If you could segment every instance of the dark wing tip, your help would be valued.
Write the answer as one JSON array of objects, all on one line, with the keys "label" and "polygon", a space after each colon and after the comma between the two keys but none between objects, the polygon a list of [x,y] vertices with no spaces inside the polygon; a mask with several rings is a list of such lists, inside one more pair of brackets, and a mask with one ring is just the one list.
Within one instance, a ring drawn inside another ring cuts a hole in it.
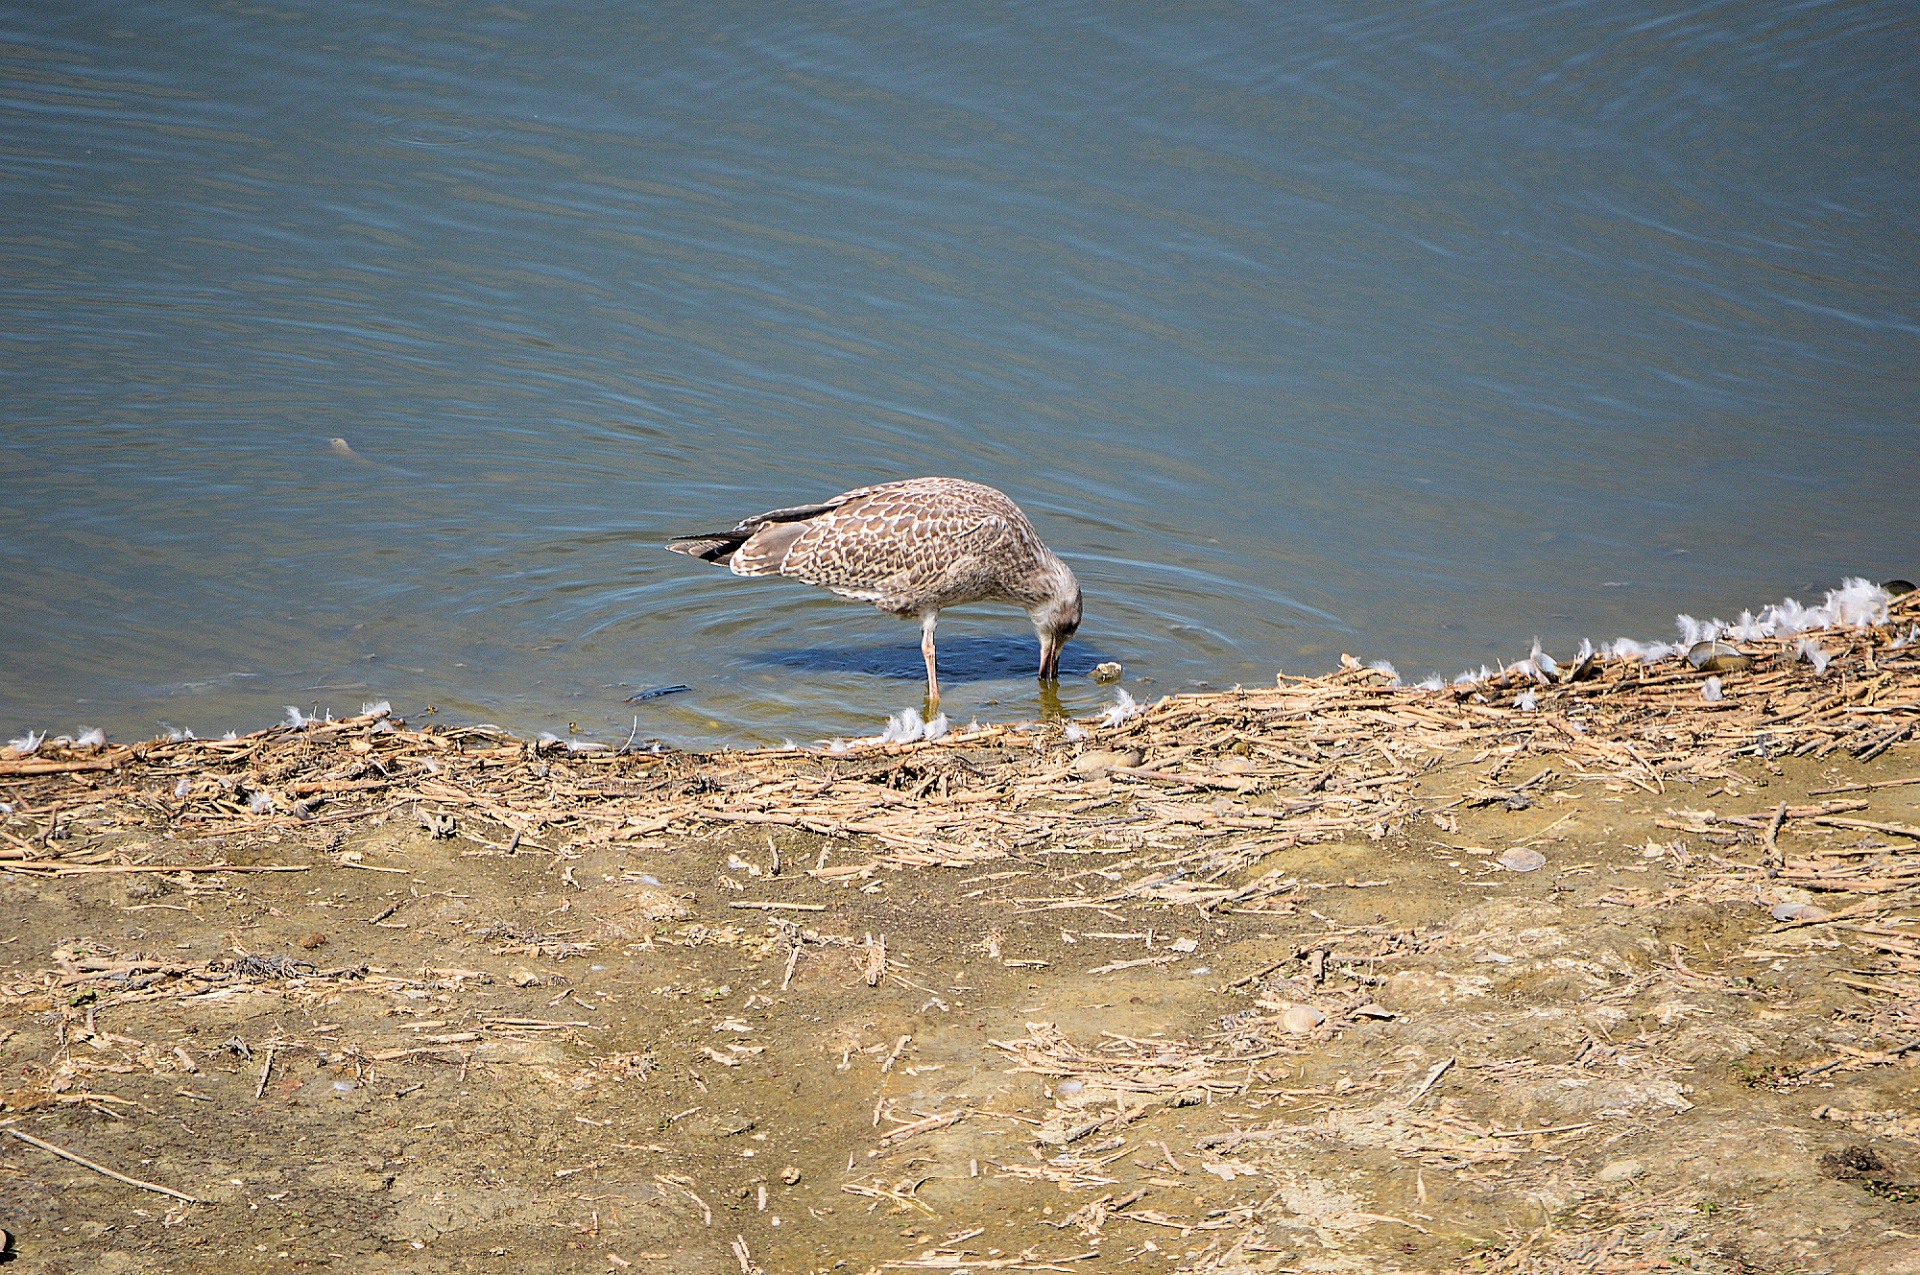
[{"label": "dark wing tip", "polygon": [[829,502],[778,509],[744,519],[727,533],[695,533],[674,538],[665,547],[670,551],[682,553],[710,562],[727,563],[734,553],[749,539],[769,525],[801,522],[837,508],[841,502],[837,499]]},{"label": "dark wing tip", "polygon": [[666,550],[688,555],[708,562],[724,562],[743,542],[743,538],[729,534],[698,534],[671,540],[665,546]]}]

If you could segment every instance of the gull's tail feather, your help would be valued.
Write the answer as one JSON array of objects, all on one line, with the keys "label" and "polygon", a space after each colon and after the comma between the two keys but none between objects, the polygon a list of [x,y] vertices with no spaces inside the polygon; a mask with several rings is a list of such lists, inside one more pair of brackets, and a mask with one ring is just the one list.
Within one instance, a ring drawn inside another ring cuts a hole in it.
[{"label": "gull's tail feather", "polygon": [[809,525],[805,520],[763,524],[738,548],[728,565],[735,575],[750,576],[779,574],[784,568],[788,553]]},{"label": "gull's tail feather", "polygon": [[670,551],[681,553],[706,561],[727,565],[735,551],[739,549],[748,536],[730,533],[691,533],[668,542],[665,547]]},{"label": "gull's tail feather", "polygon": [[[805,521],[838,507],[838,501],[772,510],[743,520],[728,532],[691,533],[673,538],[665,547],[670,550],[722,565],[735,566],[736,574],[753,575],[777,573],[783,563],[786,550],[801,532]],[[749,551],[749,559],[734,565],[732,556],[751,540],[755,540],[755,549]]]}]

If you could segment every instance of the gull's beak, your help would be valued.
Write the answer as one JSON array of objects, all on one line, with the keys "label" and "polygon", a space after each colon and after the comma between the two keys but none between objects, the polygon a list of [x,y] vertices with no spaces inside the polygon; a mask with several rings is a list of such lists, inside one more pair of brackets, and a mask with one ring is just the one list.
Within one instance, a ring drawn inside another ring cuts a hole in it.
[{"label": "gull's beak", "polygon": [[1038,677],[1044,682],[1057,681],[1059,660],[1064,640],[1055,633],[1045,632],[1040,635],[1041,650]]}]

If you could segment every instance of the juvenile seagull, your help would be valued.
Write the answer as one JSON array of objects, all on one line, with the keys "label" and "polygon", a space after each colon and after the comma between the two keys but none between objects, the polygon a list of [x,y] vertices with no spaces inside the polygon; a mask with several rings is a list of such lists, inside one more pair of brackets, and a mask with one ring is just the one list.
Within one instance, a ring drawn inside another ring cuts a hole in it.
[{"label": "juvenile seagull", "polygon": [[686,535],[669,542],[667,549],[727,566],[739,576],[785,575],[873,605],[886,613],[920,619],[929,701],[939,701],[934,634],[940,609],[976,601],[1009,601],[1025,608],[1040,639],[1039,678],[1056,681],[1061,648],[1082,620],[1081,590],[1071,569],[1043,544],[1026,516],[1010,498],[992,487],[954,478],[926,477],[853,489],[822,503],[774,510],[744,519],[728,532]]}]

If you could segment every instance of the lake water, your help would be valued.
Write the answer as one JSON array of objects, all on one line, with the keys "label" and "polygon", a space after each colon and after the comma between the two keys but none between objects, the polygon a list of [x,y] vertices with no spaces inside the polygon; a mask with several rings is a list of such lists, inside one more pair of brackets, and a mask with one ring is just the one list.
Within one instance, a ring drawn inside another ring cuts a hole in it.
[{"label": "lake water", "polygon": [[[1612,636],[1669,637],[1673,612],[1725,613],[1867,577],[1920,574],[1920,11],[1911,4],[872,4],[36,3],[8,0],[0,26],[0,729],[220,732],[389,697],[397,711],[594,738],[744,743],[866,732],[920,696],[916,629],[791,582],[745,581],[659,548],[668,536],[884,479],[943,472],[1005,488],[1082,577],[1089,615],[1065,668],[1120,659],[1136,695],[1326,670],[1346,651],[1417,676]],[[975,606],[942,618],[944,707],[959,719],[1033,717],[1035,639],[1017,609]],[[1090,712],[1113,692],[1069,675],[1063,705]],[[634,691],[680,682],[692,690],[628,707]]]}]

